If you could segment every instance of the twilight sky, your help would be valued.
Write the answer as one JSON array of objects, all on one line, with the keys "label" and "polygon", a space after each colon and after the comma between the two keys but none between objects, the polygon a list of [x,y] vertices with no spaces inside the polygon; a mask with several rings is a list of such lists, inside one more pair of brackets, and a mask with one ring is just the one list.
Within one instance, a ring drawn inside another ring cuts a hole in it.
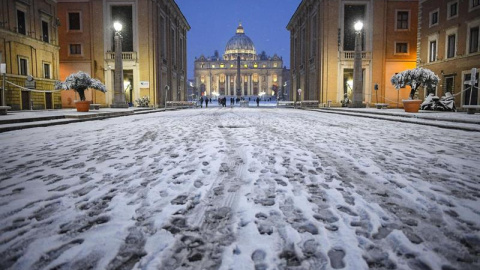
[{"label": "twilight sky", "polygon": [[187,34],[187,66],[188,64],[187,76],[190,80],[194,75],[193,70],[195,57],[200,57],[202,54],[208,57],[213,55],[215,50],[218,50],[220,55],[223,55],[226,44],[230,38],[234,35],[239,22],[243,25],[246,35],[253,41],[257,54],[264,50],[270,56],[276,54],[283,58],[285,66],[290,67],[290,37],[288,32],[286,26],[301,1],[302,0],[175,0],[191,27],[191,29]]}]

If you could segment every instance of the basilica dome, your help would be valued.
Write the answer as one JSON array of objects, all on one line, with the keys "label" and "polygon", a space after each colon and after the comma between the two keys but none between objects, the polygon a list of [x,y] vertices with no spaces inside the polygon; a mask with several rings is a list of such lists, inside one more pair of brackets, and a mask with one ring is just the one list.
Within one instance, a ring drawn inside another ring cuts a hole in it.
[{"label": "basilica dome", "polygon": [[237,28],[236,33],[227,43],[225,49],[224,60],[236,60],[238,55],[243,60],[256,60],[256,53],[254,45],[251,39],[246,35],[245,35],[243,26],[240,23]]}]

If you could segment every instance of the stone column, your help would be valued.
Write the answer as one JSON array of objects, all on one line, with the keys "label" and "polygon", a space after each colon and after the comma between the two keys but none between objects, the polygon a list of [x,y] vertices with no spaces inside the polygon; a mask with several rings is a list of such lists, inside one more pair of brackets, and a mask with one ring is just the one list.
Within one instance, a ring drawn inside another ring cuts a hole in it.
[{"label": "stone column", "polygon": [[114,85],[114,95],[113,104],[111,104],[111,108],[128,108],[128,105],[125,100],[125,96],[123,91],[124,87],[123,78],[123,70],[122,47],[122,37],[119,32],[116,32],[115,37],[115,62]]}]

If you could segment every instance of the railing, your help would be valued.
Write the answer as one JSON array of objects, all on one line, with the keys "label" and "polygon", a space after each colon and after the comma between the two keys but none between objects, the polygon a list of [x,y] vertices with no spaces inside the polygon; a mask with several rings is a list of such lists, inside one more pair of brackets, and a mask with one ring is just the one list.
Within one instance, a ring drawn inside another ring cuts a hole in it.
[{"label": "railing", "polygon": [[[341,60],[353,60],[355,57],[355,52],[353,51],[342,51],[344,52],[340,52],[341,58]],[[371,59],[371,52],[361,52],[362,59]]]},{"label": "railing", "polygon": [[[122,52],[122,60],[137,60],[137,56],[136,52]],[[115,60],[115,52],[108,51],[107,53],[106,51],[106,59],[109,60]]]}]

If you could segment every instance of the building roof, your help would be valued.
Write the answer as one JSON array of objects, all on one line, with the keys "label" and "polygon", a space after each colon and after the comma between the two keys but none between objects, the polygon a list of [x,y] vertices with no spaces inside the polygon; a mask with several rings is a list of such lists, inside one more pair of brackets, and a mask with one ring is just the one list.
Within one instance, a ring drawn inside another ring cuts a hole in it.
[{"label": "building roof", "polygon": [[237,55],[241,54],[243,55],[247,54],[256,55],[255,47],[254,44],[250,38],[245,34],[243,26],[242,26],[240,22],[238,28],[237,26],[236,34],[228,41],[226,46],[225,49],[225,55]]}]

